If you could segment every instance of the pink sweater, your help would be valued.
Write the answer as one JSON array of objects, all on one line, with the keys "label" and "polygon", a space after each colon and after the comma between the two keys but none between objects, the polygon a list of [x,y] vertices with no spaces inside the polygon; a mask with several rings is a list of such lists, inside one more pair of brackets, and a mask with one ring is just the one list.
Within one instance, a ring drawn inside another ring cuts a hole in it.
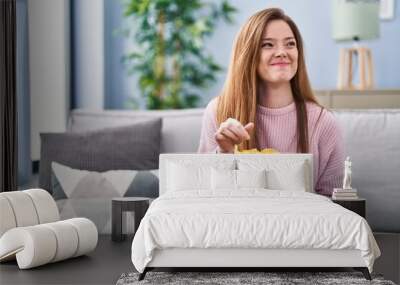
[{"label": "pink sweater", "polygon": [[[338,125],[332,113],[325,108],[317,125],[317,121],[321,108],[315,104],[311,103],[307,103],[308,120],[310,151],[313,155],[314,165],[314,181],[315,191],[321,194],[328,195],[332,194],[333,188],[342,186],[344,155],[344,147],[342,135]],[[297,125],[295,102],[282,108],[273,109],[258,105],[257,108],[256,122],[257,126],[256,132],[259,149],[272,148],[277,150],[282,153],[296,153],[297,145],[296,131]],[[215,97],[207,106],[204,113],[199,147],[197,152],[202,153],[215,152],[217,145],[214,135],[218,128],[216,118],[217,99]]]}]

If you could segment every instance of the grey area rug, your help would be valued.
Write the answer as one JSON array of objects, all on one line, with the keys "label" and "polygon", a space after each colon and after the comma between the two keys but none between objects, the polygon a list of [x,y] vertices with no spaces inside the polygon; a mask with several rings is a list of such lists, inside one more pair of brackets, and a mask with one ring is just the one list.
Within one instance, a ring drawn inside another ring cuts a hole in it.
[{"label": "grey area rug", "polygon": [[241,284],[261,284],[274,285],[281,284],[285,285],[298,284],[323,284],[332,285],[363,284],[396,285],[392,281],[384,280],[381,275],[372,275],[373,281],[366,280],[361,272],[270,272],[148,272],[144,280],[138,281],[139,273],[132,273],[122,274],[115,285],[152,284],[162,285],[165,284],[179,285],[190,284],[211,284],[215,285],[220,284],[224,285]]}]

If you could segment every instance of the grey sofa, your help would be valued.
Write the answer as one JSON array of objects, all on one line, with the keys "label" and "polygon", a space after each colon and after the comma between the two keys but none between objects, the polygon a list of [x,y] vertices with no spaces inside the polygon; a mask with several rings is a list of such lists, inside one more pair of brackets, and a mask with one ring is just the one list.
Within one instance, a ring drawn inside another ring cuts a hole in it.
[{"label": "grey sofa", "polygon": [[[345,141],[346,153],[353,159],[353,186],[359,190],[359,195],[367,199],[367,218],[374,231],[395,232],[400,232],[400,109],[383,109],[381,110],[335,110],[334,112],[342,129]],[[149,117],[162,117],[163,121],[161,140],[161,153],[192,152],[197,152],[201,126],[202,109],[189,109],[176,111],[100,111],[76,110],[72,111],[67,129],[72,132],[78,132],[128,124],[133,121]]]},{"label": "grey sofa", "polygon": [[[374,231],[400,233],[400,109],[384,109],[380,110],[337,110],[333,111],[342,129],[345,141],[346,153],[353,159],[353,187],[357,188],[360,196],[367,199],[367,219]],[[115,126],[127,125],[132,122],[150,117],[161,117],[163,121],[161,140],[161,153],[196,152],[199,141],[203,109],[185,109],[187,110],[159,111],[115,111],[111,110],[103,111],[75,110],[71,113],[68,126],[68,132],[78,132],[92,130]]]},{"label": "grey sofa", "polygon": [[201,120],[204,109],[185,109],[183,110],[151,111],[116,111],[112,110],[102,111],[73,110],[69,118],[67,130],[71,132],[79,132],[100,129],[110,127],[128,125],[131,123],[148,118],[162,117],[161,144],[161,153],[196,152],[200,136]]}]

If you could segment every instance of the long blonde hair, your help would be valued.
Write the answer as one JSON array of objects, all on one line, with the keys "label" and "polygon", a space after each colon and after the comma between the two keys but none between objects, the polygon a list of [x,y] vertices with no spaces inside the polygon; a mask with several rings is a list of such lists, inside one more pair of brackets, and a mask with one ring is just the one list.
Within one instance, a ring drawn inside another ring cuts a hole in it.
[{"label": "long blonde hair", "polygon": [[[256,111],[258,100],[257,92],[260,79],[257,74],[257,68],[259,64],[261,48],[261,43],[264,30],[268,23],[273,20],[282,20],[286,22],[292,30],[297,44],[298,54],[298,68],[296,73],[290,82],[296,108],[297,118],[297,127],[298,139],[297,152],[307,153],[309,151],[308,128],[308,122],[306,106],[306,102],[312,102],[319,105],[312,91],[306,70],[302,38],[298,29],[294,22],[280,9],[276,8],[269,8],[258,12],[251,17],[240,30],[235,42],[226,80],[222,91],[219,97],[217,109],[217,121],[219,125],[228,118],[232,117],[238,120],[244,125],[250,122],[256,123]],[[238,146],[240,150],[254,148],[258,148],[256,134],[254,130],[250,135],[250,140],[243,142]]]}]

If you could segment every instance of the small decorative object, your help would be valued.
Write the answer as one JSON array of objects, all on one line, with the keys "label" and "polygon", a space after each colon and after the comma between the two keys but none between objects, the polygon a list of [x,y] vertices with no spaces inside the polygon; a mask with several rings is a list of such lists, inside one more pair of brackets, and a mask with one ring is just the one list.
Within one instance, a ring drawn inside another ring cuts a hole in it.
[{"label": "small decorative object", "polygon": [[343,184],[342,188],[334,188],[333,194],[332,195],[332,199],[337,200],[337,199],[344,200],[358,199],[357,190],[352,188],[351,184],[352,180],[352,163],[349,156],[345,159],[344,166],[344,173]]},{"label": "small decorative object", "polygon": [[344,163],[345,168],[344,171],[343,187],[341,188],[346,189],[352,189],[351,184],[351,176],[352,172],[351,167],[352,164],[350,160],[350,157],[347,157]]}]

